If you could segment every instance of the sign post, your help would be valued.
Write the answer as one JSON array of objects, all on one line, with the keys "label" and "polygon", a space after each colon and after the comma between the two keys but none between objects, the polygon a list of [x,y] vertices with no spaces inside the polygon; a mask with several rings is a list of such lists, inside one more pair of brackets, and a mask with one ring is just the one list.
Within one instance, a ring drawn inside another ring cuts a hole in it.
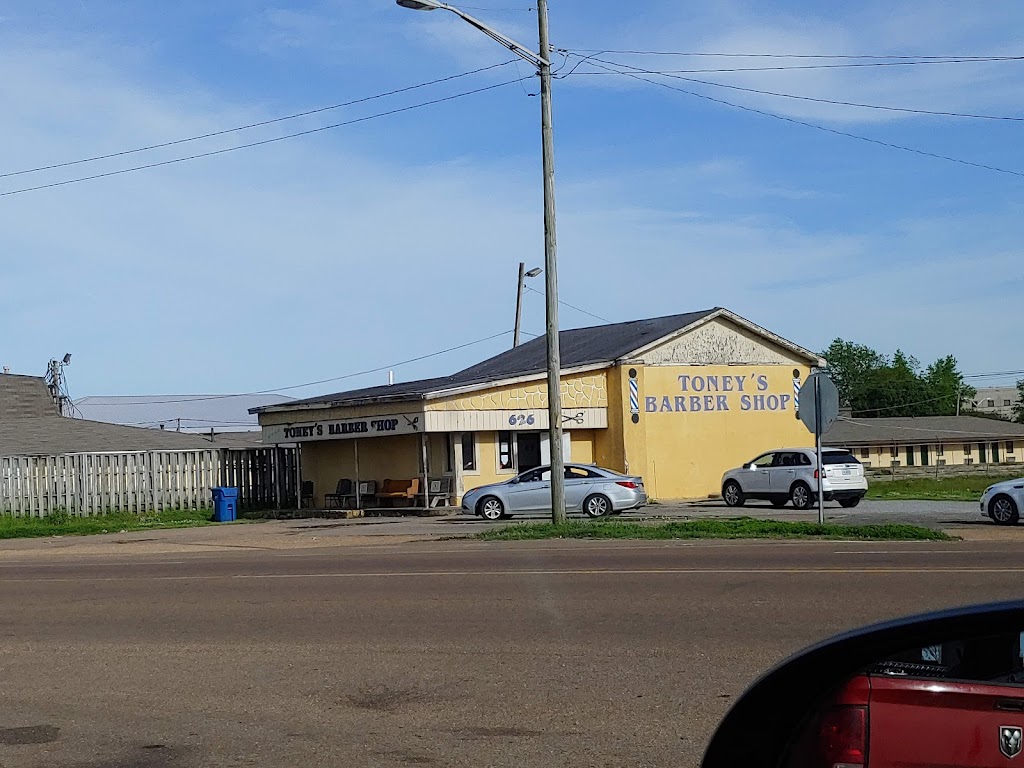
[{"label": "sign post", "polygon": [[805,425],[815,436],[815,443],[817,462],[817,480],[818,520],[819,524],[824,524],[824,494],[823,487],[825,476],[825,469],[823,463],[821,437],[837,420],[839,412],[838,390],[828,375],[820,371],[814,373],[805,380],[800,392],[811,384],[812,398],[802,398],[799,417]]}]

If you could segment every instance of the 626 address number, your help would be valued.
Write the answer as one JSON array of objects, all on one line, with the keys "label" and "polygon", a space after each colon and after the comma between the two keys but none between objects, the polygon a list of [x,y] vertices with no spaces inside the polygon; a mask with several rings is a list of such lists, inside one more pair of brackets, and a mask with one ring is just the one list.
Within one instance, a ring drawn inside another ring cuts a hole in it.
[{"label": "626 address number", "polygon": [[511,415],[508,420],[509,426],[531,426],[535,424],[535,415],[527,415],[519,414],[517,415]]}]

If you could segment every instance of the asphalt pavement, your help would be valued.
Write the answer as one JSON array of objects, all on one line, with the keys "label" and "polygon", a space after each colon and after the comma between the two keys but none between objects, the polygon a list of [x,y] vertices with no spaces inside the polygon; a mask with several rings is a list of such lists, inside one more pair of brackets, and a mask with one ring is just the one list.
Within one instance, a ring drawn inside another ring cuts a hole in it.
[{"label": "asphalt pavement", "polygon": [[[177,768],[196,766],[696,766],[711,731],[730,703],[758,674],[799,648],[839,631],[892,616],[985,600],[1022,597],[1018,541],[937,543],[737,542],[482,542],[461,540],[376,543],[363,536],[346,546],[292,548],[205,546],[147,555],[129,544],[84,555],[44,544],[0,552],[0,767]],[[261,525],[214,529],[247,537]]]}]

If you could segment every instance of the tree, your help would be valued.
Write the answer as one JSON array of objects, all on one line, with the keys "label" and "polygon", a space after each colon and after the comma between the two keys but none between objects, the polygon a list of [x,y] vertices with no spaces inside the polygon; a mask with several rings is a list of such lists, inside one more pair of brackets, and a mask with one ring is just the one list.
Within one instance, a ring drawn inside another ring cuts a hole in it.
[{"label": "tree", "polygon": [[869,373],[884,366],[886,362],[884,356],[865,345],[845,341],[837,337],[821,355],[828,363],[828,371],[839,392],[840,405],[850,406],[853,398],[853,390],[865,380]]},{"label": "tree", "polygon": [[828,362],[828,369],[839,390],[841,404],[851,408],[854,415],[863,417],[951,415],[957,413],[958,402],[970,401],[976,394],[976,390],[966,385],[955,358],[951,355],[938,359],[923,370],[916,358],[897,349],[891,358],[867,346],[836,338],[821,355]]},{"label": "tree", "polygon": [[971,403],[977,393],[976,389],[964,383],[963,375],[959,372],[957,360],[950,355],[936,361],[928,366],[924,374],[928,398],[934,403],[934,415],[952,415],[958,412],[957,404]]},{"label": "tree", "polygon": [[1024,379],[1016,381],[1017,392],[1018,390],[1017,402],[1014,404],[1012,412],[1013,412],[1013,420],[1019,423],[1024,423]]}]

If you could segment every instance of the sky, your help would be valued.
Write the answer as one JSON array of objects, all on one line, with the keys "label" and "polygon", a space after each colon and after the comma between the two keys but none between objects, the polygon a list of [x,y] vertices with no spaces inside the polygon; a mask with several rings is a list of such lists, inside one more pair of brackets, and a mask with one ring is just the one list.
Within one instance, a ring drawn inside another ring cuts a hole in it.
[{"label": "sky", "polygon": [[[71,396],[279,391],[302,397],[375,384],[448,374],[510,347],[518,263],[544,264],[538,84],[530,67],[450,13],[403,10],[390,0],[220,1],[0,0],[0,287],[0,363],[16,373],[42,374],[49,358],[74,353],[67,375]],[[899,347],[926,362],[953,353],[966,374],[1024,369],[1021,329],[1024,265],[1024,60],[889,65],[897,59],[773,58],[762,54],[946,57],[1019,56],[1024,5],[1014,0],[833,4],[805,2],[551,0],[551,42],[555,48],[554,119],[561,326],[577,327],[723,306],[813,351],[841,336],[890,353]],[[473,0],[467,11],[535,50],[538,22],[530,0]],[[25,171],[212,133],[361,99],[361,103],[199,140],[31,173]],[[24,190],[347,123],[306,135],[142,170],[29,191]],[[544,331],[543,278],[536,278],[523,303],[526,339]],[[860,104],[1016,118],[984,119],[880,110],[753,93],[735,87]],[[500,66],[387,97],[380,94],[493,66]],[[878,141],[1000,169],[993,170],[884,146]],[[638,55],[626,51],[747,56]]]}]

